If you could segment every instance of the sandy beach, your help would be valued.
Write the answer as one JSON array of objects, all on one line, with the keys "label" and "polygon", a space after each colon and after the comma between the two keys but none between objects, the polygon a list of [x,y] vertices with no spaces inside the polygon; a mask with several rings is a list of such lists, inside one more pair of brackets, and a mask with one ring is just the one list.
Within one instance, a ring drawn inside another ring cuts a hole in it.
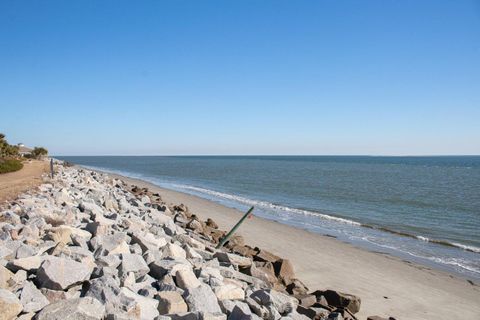
[{"label": "sandy beach", "polygon": [[2,174],[0,176],[0,204],[9,199],[13,198],[17,195],[28,190],[29,189],[39,185],[42,183],[41,175],[49,169],[48,162],[37,160],[28,160],[23,163],[24,167],[19,171]]},{"label": "sandy beach", "polygon": [[[320,235],[254,216],[254,219],[247,220],[238,233],[244,237],[247,244],[260,247],[293,261],[298,276],[311,290],[331,288],[360,296],[362,300],[361,310],[358,314],[360,320],[372,315],[392,316],[398,319],[442,319],[449,320],[458,318],[467,319],[480,319],[480,287],[466,280],[442,271],[435,270],[413,263],[407,262],[389,255],[366,251],[330,237]],[[141,180],[128,178],[111,174],[133,184],[142,187],[147,187],[155,192],[159,192],[166,203],[184,204],[204,220],[211,218],[217,222],[221,229],[229,230],[241,216],[242,212],[198,197],[158,187]]]}]

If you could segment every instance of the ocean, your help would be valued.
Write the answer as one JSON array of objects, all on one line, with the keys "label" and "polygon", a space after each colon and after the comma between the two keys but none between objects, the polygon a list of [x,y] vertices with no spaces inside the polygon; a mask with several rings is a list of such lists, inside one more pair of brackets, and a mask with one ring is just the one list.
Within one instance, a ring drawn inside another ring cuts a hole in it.
[{"label": "ocean", "polygon": [[112,156],[59,157],[58,158],[88,167],[142,179],[163,187],[199,196],[244,211],[250,206],[255,205],[255,215],[322,234],[333,236],[341,240],[369,250],[391,254],[400,258],[455,273],[470,279],[480,280],[480,156],[397,157],[342,156]]}]

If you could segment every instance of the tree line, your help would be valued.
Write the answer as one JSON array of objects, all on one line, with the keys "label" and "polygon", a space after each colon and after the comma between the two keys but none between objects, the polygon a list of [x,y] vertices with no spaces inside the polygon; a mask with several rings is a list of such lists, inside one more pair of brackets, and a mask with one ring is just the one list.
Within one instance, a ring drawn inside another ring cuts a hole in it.
[{"label": "tree line", "polygon": [[[20,157],[20,152],[19,154],[20,147],[17,145],[13,145],[9,144],[7,140],[5,138],[5,134],[1,133],[0,134],[0,157],[3,158],[16,158]],[[48,154],[48,150],[46,148],[42,147],[35,147],[30,154],[25,155],[26,158],[35,158],[35,159],[39,158]]]}]

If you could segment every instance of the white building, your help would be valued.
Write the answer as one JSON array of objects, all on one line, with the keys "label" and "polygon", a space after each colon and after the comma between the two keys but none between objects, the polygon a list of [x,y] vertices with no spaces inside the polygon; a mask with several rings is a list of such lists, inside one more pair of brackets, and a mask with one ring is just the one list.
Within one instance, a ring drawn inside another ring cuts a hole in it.
[{"label": "white building", "polygon": [[23,157],[27,155],[30,155],[33,150],[33,149],[26,147],[23,143],[19,143],[18,145],[19,149],[19,154]]}]

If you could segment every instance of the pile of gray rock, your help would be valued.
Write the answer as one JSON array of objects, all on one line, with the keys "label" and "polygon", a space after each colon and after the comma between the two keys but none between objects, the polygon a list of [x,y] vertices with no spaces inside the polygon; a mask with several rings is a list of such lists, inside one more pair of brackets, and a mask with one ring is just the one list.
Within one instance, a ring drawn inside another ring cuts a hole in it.
[{"label": "pile of gray rock", "polygon": [[183,205],[175,206],[164,203],[159,194],[130,185],[104,174],[79,168],[57,165],[55,179],[45,178],[45,182],[37,190],[24,194],[5,205],[0,211],[0,319],[192,319],[218,320],[227,319],[356,319],[354,315],[360,309],[360,298],[330,290],[310,292],[295,276],[290,262],[262,249],[247,247],[241,237],[234,237],[221,251],[214,248],[224,234],[212,220],[201,221]]}]

